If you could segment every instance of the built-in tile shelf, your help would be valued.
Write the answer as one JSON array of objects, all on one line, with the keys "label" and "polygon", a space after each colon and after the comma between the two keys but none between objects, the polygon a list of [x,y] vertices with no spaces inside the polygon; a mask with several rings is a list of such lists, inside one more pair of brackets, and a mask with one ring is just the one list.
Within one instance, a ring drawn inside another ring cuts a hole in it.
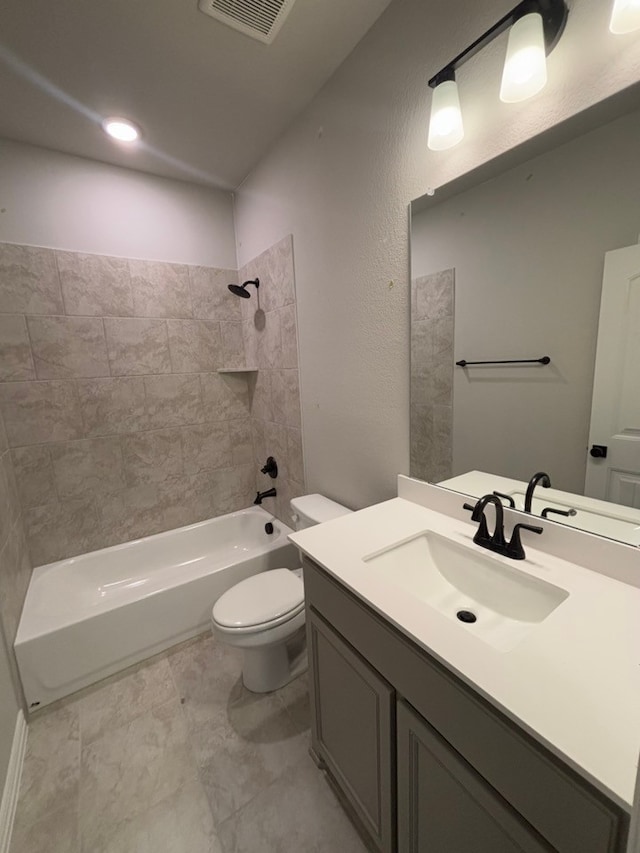
[{"label": "built-in tile shelf", "polygon": [[234,368],[219,368],[216,372],[220,374],[239,373],[246,373],[257,372],[259,368],[253,367],[239,367]]}]

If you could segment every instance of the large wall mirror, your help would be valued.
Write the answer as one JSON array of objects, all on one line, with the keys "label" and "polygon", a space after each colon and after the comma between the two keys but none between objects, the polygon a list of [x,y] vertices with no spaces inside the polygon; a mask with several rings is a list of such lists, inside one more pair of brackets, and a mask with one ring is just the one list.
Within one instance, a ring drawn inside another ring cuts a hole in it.
[{"label": "large wall mirror", "polygon": [[[513,486],[508,493],[517,497],[535,472],[549,472],[556,501],[547,500],[553,510],[571,511],[571,516],[552,514],[548,517],[640,545],[640,114],[637,86],[614,104],[603,105],[551,138],[535,140],[529,147],[412,203],[411,249],[412,279],[411,332],[411,475],[474,494]],[[491,474],[492,481],[465,479],[473,471]],[[517,363],[455,366],[461,360]],[[549,357],[549,364],[516,361]],[[598,414],[595,400],[608,414]]]}]

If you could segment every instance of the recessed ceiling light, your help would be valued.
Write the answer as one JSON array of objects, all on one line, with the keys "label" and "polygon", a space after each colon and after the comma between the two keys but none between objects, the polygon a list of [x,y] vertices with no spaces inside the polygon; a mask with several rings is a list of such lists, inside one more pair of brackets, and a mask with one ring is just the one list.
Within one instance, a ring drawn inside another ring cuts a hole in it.
[{"label": "recessed ceiling light", "polygon": [[109,117],[102,122],[102,128],[108,135],[117,140],[123,142],[134,142],[140,137],[140,130],[132,123],[124,118],[114,117]]}]

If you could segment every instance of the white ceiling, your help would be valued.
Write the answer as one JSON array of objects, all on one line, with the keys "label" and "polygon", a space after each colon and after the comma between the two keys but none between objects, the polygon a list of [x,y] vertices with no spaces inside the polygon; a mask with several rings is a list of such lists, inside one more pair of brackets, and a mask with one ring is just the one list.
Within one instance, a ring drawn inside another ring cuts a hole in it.
[{"label": "white ceiling", "polygon": [[[390,0],[297,0],[272,45],[263,45],[199,12],[196,0],[2,0],[0,7],[0,136],[136,169],[230,189],[237,187],[301,109],[307,104],[389,4]],[[145,144],[132,151],[109,140],[99,128],[99,119],[106,115],[125,115],[142,126]]]}]

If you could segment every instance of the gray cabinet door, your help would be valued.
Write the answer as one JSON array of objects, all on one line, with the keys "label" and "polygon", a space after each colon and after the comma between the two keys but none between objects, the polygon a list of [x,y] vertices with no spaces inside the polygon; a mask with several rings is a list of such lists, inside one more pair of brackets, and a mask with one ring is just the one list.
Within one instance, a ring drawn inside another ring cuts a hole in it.
[{"label": "gray cabinet door", "polygon": [[549,853],[554,850],[507,804],[433,728],[408,705],[400,700],[397,711],[398,753],[398,853],[526,853]]},{"label": "gray cabinet door", "polygon": [[313,749],[325,765],[377,849],[389,853],[395,850],[394,775],[395,695],[393,689],[311,608],[307,615],[311,684]]}]

